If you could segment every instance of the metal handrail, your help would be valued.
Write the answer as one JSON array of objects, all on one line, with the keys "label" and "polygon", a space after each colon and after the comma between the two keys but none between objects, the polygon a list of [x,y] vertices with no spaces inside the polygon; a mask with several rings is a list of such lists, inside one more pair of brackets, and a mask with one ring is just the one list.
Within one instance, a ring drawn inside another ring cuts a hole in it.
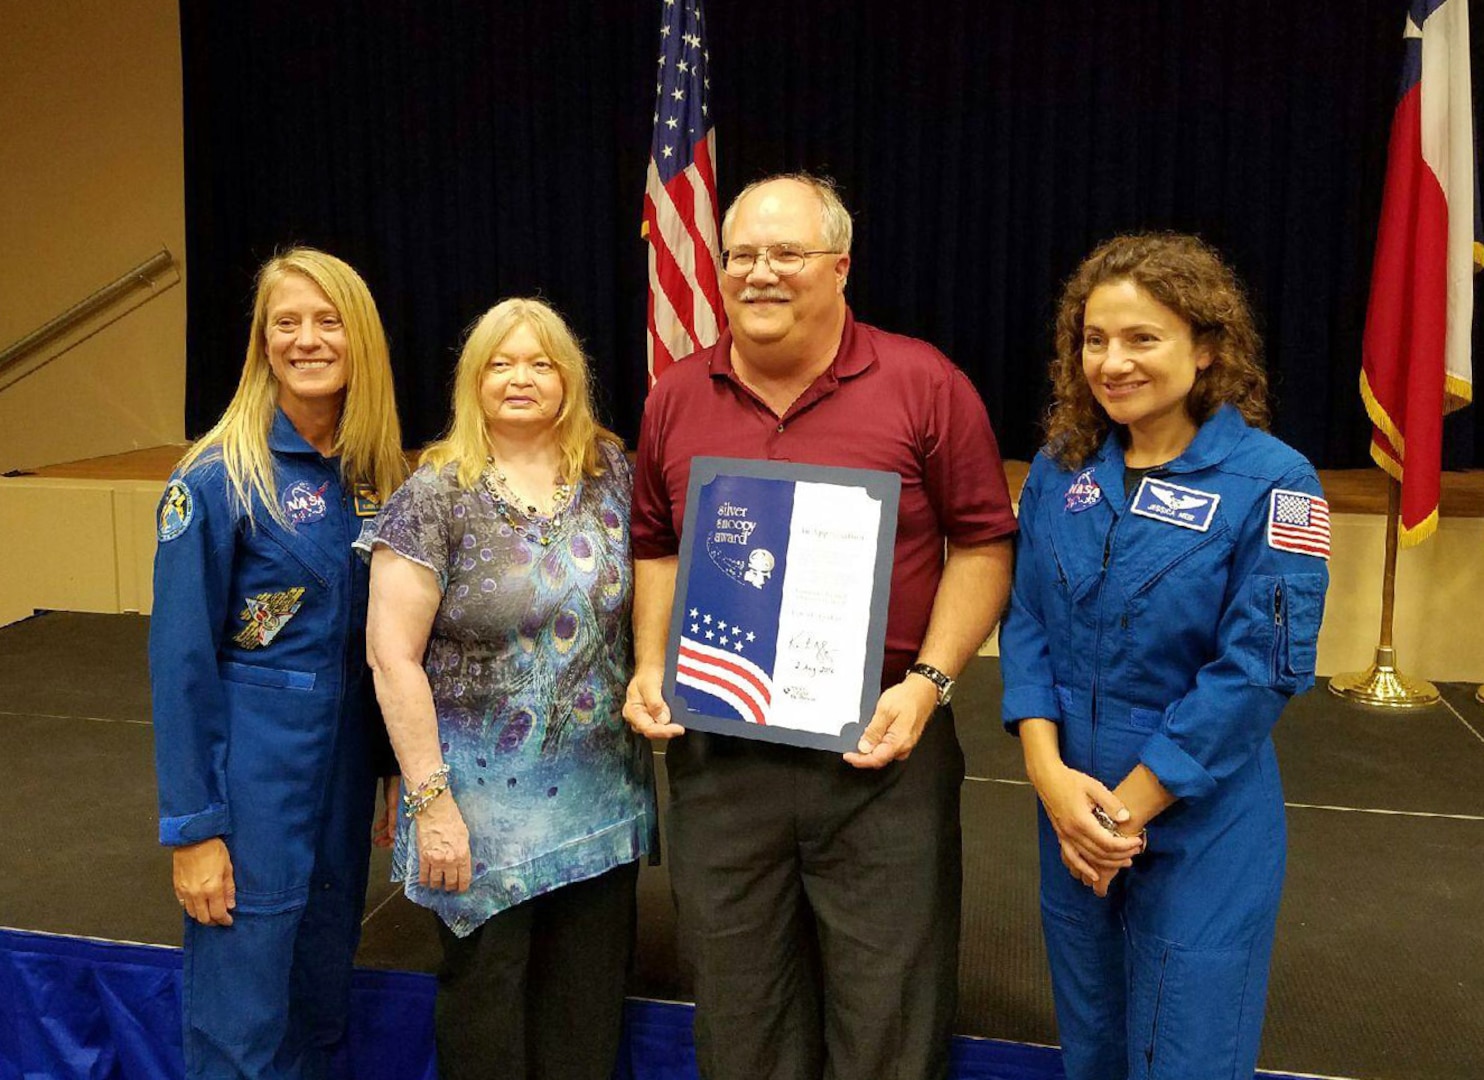
[{"label": "metal handrail", "polygon": [[26,356],[67,333],[134,289],[144,286],[154,289],[156,276],[174,266],[174,258],[166,247],[159,252],[27,334],[0,352],[0,374]]}]

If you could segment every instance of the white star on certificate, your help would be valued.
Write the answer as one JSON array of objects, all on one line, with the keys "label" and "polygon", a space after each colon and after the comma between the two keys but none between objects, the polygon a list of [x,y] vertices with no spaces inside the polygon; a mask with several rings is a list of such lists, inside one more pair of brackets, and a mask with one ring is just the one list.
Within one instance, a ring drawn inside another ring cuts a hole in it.
[{"label": "white star on certificate", "polygon": [[693,622],[690,626],[690,633],[694,634],[699,633],[699,625]]},{"label": "white star on certificate", "polygon": [[723,621],[718,621],[717,624],[718,629],[723,630],[723,631],[727,629],[727,623]]},{"label": "white star on certificate", "polygon": [[715,633],[708,629],[705,633],[705,637],[709,640],[714,639]]},{"label": "white star on certificate", "polygon": [[720,646],[724,647],[729,644],[729,638],[724,635],[719,639]]},{"label": "white star on certificate", "polygon": [[734,642],[734,650],[740,653],[743,649],[743,645],[742,641],[738,640]]},{"label": "white star on certificate", "polygon": [[755,634],[752,632],[748,632],[746,635],[747,642],[751,643],[755,641]]},{"label": "white star on certificate", "polygon": [[689,617],[693,618],[697,618],[699,615],[699,610],[693,607],[689,611]]}]

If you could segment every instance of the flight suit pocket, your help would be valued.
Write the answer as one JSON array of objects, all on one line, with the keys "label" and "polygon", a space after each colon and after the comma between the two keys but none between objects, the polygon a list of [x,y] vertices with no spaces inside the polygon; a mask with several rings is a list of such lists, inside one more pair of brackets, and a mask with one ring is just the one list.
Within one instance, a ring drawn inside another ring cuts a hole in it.
[{"label": "flight suit pocket", "polygon": [[1295,682],[1295,690],[1306,689],[1313,684],[1317,657],[1317,639],[1322,618],[1327,580],[1326,574],[1311,573],[1285,575],[1282,580],[1286,632],[1280,661],[1284,677]]},{"label": "flight suit pocket", "polygon": [[314,690],[317,675],[312,672],[245,664],[231,661],[223,661],[219,663],[219,675],[224,681],[267,688],[306,691]]},{"label": "flight suit pocket", "polygon": [[1158,709],[1135,707],[1129,709],[1129,725],[1135,730],[1142,732],[1154,732],[1159,730],[1163,722],[1164,712]]},{"label": "flight suit pocket", "polygon": [[1252,947],[1196,949],[1158,940],[1135,943],[1129,1010],[1130,1077],[1139,1080],[1182,1080],[1191,1076],[1225,1075],[1232,1067],[1237,1055],[1248,988]]},{"label": "flight suit pocket", "polygon": [[1317,574],[1255,575],[1246,584],[1248,616],[1251,632],[1241,644],[1240,660],[1250,683],[1292,693],[1304,692],[1314,684],[1318,634],[1323,612],[1326,576]]}]

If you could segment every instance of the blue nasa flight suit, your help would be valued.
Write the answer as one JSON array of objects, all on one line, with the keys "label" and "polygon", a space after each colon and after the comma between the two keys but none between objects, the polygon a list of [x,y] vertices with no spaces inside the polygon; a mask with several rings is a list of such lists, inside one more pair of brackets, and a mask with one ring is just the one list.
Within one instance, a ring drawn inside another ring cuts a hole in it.
[{"label": "blue nasa flight suit", "polygon": [[1068,1080],[1250,1078],[1258,1053],[1274,930],[1284,871],[1286,832],[1281,786],[1270,730],[1289,697],[1313,684],[1316,642],[1328,578],[1325,556],[1284,549],[1314,544],[1313,532],[1269,534],[1274,505],[1281,523],[1311,512],[1327,553],[1327,512],[1313,468],[1300,454],[1247,424],[1227,405],[1204,424],[1184,454],[1155,470],[1132,497],[1125,498],[1122,445],[1112,436],[1084,469],[1066,470],[1042,452],[1034,462],[1020,499],[1020,533],[1014,590],[1000,640],[1006,726],[1034,716],[1058,722],[1063,761],[1113,788],[1141,761],[1178,800],[1149,825],[1149,849],[1116,877],[1105,900],[1068,874],[1044,809],[1039,824],[1043,923]]},{"label": "blue nasa flight suit", "polygon": [[183,845],[221,835],[229,848],[237,893],[232,927],[203,926],[186,917],[184,970],[184,1050],[188,1077],[311,1077],[323,1075],[347,1020],[351,969],[365,896],[376,771],[387,746],[364,657],[369,569],[350,545],[379,506],[372,491],[343,491],[338,460],[322,458],[278,412],[269,439],[280,502],[293,528],[285,529],[259,504],[251,521],[232,502],[223,464],[211,459],[172,479],[160,506],[150,653],[162,844]]}]

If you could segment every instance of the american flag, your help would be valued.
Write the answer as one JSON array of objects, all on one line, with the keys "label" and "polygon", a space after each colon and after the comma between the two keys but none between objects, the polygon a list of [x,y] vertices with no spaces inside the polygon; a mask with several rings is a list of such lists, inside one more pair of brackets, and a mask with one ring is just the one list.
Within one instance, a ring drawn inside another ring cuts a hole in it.
[{"label": "american flag", "polygon": [[711,631],[711,642],[700,640],[700,634],[683,633],[678,652],[676,682],[707,694],[731,707],[739,718],[747,722],[765,725],[770,711],[773,688],[769,674],[744,656],[743,632],[737,630],[732,641],[724,634],[718,640]]},{"label": "american flag", "polygon": [[656,106],[641,233],[649,242],[648,373],[650,384],[674,361],[716,342],[724,322],[719,283],[720,248],[714,140],[709,113],[709,78],[701,0],[663,0]]},{"label": "american flag", "polygon": [[1271,493],[1267,534],[1269,546],[1277,550],[1288,551],[1328,559],[1330,555],[1330,515],[1327,500],[1306,493],[1277,489]]}]

